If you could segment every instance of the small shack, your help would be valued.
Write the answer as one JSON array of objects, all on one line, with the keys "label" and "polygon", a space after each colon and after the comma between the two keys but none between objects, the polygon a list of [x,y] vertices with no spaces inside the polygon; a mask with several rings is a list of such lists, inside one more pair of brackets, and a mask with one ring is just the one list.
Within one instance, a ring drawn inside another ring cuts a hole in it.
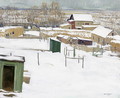
[{"label": "small shack", "polygon": [[78,44],[83,45],[92,45],[92,40],[91,39],[87,39],[79,38],[78,40]]},{"label": "small shack", "polygon": [[51,38],[50,41],[50,51],[54,52],[52,53],[57,52],[61,52],[61,42],[56,39]]},{"label": "small shack", "polygon": [[71,37],[70,42],[70,44],[83,45],[92,45],[92,40],[91,39],[87,39],[76,37]]},{"label": "small shack", "polygon": [[111,39],[111,37],[109,40],[109,36],[113,36],[117,35],[117,32],[114,32],[114,30],[109,29],[102,26],[98,26],[97,28],[90,32],[92,33],[91,36],[91,37],[93,41],[99,43],[97,44],[105,45],[110,43]]},{"label": "small shack", "polygon": [[3,90],[15,92],[15,91],[18,92],[22,92],[23,75],[24,66],[25,58],[23,57],[18,56],[14,56],[0,55],[0,89],[4,89]]}]

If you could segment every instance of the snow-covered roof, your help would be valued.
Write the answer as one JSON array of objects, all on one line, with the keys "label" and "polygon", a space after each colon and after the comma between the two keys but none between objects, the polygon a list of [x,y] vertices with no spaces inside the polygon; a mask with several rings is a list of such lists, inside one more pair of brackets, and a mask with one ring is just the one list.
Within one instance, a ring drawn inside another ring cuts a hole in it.
[{"label": "snow-covered roof", "polygon": [[68,23],[64,23],[66,24],[62,24],[59,26],[67,26],[71,24]]},{"label": "snow-covered roof", "polygon": [[81,28],[79,29],[83,28],[80,26],[75,26],[75,28]]},{"label": "snow-covered roof", "polygon": [[49,38],[55,41],[60,42],[58,39],[54,38]]},{"label": "snow-covered roof", "polygon": [[64,37],[66,35],[57,35],[57,37]]},{"label": "snow-covered roof", "polygon": [[108,36],[108,34],[109,34],[113,31],[110,29],[106,28],[102,26],[98,26],[98,27],[94,29],[91,33],[95,34],[99,36],[104,37],[104,38]]},{"label": "snow-covered roof", "polygon": [[70,38],[75,39],[84,40],[91,41],[91,39],[89,39],[78,37],[72,37]]},{"label": "snow-covered roof", "polygon": [[74,22],[74,20],[69,20],[69,22]]},{"label": "snow-covered roof", "polygon": [[73,14],[74,20],[77,21],[93,21],[92,15],[88,14]]},{"label": "snow-covered roof", "polygon": [[82,27],[88,28],[93,27],[98,27],[100,25],[82,25]]},{"label": "snow-covered roof", "polygon": [[61,37],[65,39],[71,38],[74,39],[72,38],[77,39],[79,38],[75,37],[71,37],[66,35],[58,35],[56,36]]},{"label": "snow-covered roof", "polygon": [[4,55],[0,55],[0,60],[11,61],[15,61],[22,62],[26,61],[24,59],[24,57],[16,56],[10,56]]},{"label": "snow-covered roof", "polygon": [[118,40],[120,41],[120,35],[117,35],[113,36],[113,39]]},{"label": "snow-covered roof", "polygon": [[92,41],[91,39],[79,38],[79,37],[77,38],[81,40]]},{"label": "snow-covered roof", "polygon": [[3,27],[0,27],[0,31],[2,32],[6,32],[4,31],[8,29],[19,28],[24,28],[21,26],[7,26]]},{"label": "snow-covered roof", "polygon": [[113,40],[110,42],[120,44],[120,40]]},{"label": "snow-covered roof", "polygon": [[40,30],[49,30],[47,31],[51,30],[55,30],[66,31],[71,31],[72,32],[73,31],[74,32],[80,31],[83,32],[81,31],[85,32],[83,31],[89,32],[91,30],[84,30],[72,29],[67,29],[57,28],[45,27],[40,27]]},{"label": "snow-covered roof", "polygon": [[110,37],[114,40],[110,41],[113,43],[117,43],[120,44],[120,35],[114,35],[116,36],[112,36]]},{"label": "snow-covered roof", "polygon": [[68,37],[71,37],[66,35],[62,38],[66,39],[70,38]]}]

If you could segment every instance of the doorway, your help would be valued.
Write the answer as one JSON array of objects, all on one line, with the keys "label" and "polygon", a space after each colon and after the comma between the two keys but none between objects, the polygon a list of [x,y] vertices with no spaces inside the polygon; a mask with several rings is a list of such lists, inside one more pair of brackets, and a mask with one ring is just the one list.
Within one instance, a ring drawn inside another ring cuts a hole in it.
[{"label": "doorway", "polygon": [[7,91],[13,91],[14,89],[14,68],[15,70],[14,66],[7,66],[5,65],[3,69],[3,89]]}]

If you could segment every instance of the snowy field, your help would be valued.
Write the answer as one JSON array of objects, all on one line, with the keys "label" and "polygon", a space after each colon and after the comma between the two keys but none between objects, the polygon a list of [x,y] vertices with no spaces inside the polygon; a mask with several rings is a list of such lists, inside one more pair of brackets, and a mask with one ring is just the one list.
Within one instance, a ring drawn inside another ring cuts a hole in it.
[{"label": "snowy field", "polygon": [[43,49],[48,50],[49,48],[49,39],[48,41],[46,40],[32,39],[33,40],[29,39],[10,39],[0,38],[0,47],[8,48],[17,49]]},{"label": "snowy field", "polygon": [[[67,67],[65,67],[64,60],[65,62],[64,53],[64,48],[67,45],[62,44],[62,49],[61,47],[62,52],[60,53],[45,52],[30,50],[25,50],[22,48],[26,48],[49,49],[49,45],[47,41],[43,41],[39,42],[39,40],[32,40],[34,39],[28,40],[21,40],[23,39],[15,40],[11,40],[7,39],[7,42],[4,38],[4,40],[0,40],[0,46],[4,47],[6,48],[0,48],[0,54],[8,54],[12,52],[13,55],[25,56],[25,59],[24,70],[29,70],[31,78],[30,83],[30,84],[23,83],[23,92],[21,93],[11,93],[16,95],[17,96],[11,98],[120,98],[120,58],[119,58],[115,56],[110,56],[111,52],[105,52],[103,56],[97,57],[92,56],[92,53],[88,53],[78,50],[76,54],[78,54],[85,57],[85,65],[83,70],[81,65],[77,60],[69,59],[67,61]],[[41,54],[40,55],[40,65],[38,65],[37,53]],[[7,98],[3,95],[7,93],[0,93],[0,98]],[[72,47],[68,46],[66,47],[71,48]]]}]

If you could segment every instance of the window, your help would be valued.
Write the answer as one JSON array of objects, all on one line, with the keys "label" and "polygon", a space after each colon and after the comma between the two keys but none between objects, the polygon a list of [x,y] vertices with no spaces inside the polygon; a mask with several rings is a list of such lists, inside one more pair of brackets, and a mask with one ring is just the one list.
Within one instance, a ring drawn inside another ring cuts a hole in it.
[{"label": "window", "polygon": [[11,33],[14,34],[14,32]]},{"label": "window", "polygon": [[100,38],[98,38],[98,44],[100,42]]},{"label": "window", "polygon": [[85,25],[89,25],[89,23],[85,23]]},{"label": "window", "polygon": [[6,34],[6,37],[9,37],[9,34]]},{"label": "window", "polygon": [[114,36],[114,33],[112,33],[112,36]]}]

